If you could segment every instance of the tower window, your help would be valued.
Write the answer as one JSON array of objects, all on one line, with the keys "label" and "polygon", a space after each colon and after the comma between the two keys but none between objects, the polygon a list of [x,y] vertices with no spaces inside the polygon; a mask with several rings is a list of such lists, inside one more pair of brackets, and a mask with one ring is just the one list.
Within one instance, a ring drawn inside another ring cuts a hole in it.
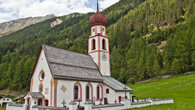
[{"label": "tower window", "polygon": [[104,38],[102,41],[102,46],[103,50],[106,50],[106,42]]},{"label": "tower window", "polygon": [[102,32],[104,32],[104,28],[102,28]]},{"label": "tower window", "polygon": [[100,26],[97,26],[97,34],[98,34],[102,33],[100,31]]},{"label": "tower window", "polygon": [[93,32],[95,32],[95,28],[93,28]]},{"label": "tower window", "polygon": [[92,50],[95,50],[96,48],[95,38],[94,40],[93,38],[92,43]]}]

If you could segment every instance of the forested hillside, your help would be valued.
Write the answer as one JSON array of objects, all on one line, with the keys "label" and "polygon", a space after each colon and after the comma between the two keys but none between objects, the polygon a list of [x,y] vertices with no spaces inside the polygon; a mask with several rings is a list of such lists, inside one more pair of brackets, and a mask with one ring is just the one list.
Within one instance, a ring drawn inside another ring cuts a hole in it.
[{"label": "forested hillside", "polygon": [[[111,68],[112,76],[124,83],[133,83],[137,81],[157,76],[157,75],[172,74],[176,74],[195,69],[195,0],[120,0],[119,2],[105,10],[103,12],[108,18],[107,32],[110,39],[111,61]],[[63,16],[59,18],[63,20],[63,23],[52,28],[50,27],[50,23],[54,21],[56,18],[51,19],[28,27],[4,37],[0,38],[0,89],[4,89],[8,88],[12,90],[19,90],[29,88],[29,78],[39,50],[42,43],[57,47],[87,54],[88,38],[90,31],[89,18],[92,13],[91,13],[80,16],[70,17]]]}]

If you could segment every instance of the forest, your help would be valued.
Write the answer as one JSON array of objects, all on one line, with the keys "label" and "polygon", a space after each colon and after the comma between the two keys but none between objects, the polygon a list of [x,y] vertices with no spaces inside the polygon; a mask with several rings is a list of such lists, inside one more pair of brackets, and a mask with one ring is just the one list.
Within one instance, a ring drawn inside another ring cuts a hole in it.
[{"label": "forest", "polygon": [[[135,83],[141,80],[163,75],[172,74],[177,75],[187,71],[191,71],[195,70],[195,0],[120,0],[119,2],[101,12],[106,15],[108,20],[107,31],[110,41],[111,67],[111,73],[114,78],[124,83]],[[88,38],[90,34],[90,30],[89,17],[94,13],[89,13],[81,16],[69,17],[66,16],[58,17],[63,20],[63,24],[51,28],[49,24],[57,18],[53,18],[43,22],[36,24],[30,26],[1,38],[0,39],[0,90],[7,89],[18,91],[25,89],[25,90],[29,90],[30,76],[41,45],[44,44],[73,51],[87,54]]]}]

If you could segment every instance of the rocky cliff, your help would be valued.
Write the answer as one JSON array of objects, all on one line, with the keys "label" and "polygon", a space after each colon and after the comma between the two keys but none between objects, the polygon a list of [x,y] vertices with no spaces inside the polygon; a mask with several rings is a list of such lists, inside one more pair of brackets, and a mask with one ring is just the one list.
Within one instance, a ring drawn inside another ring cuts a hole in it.
[{"label": "rocky cliff", "polygon": [[48,19],[54,18],[56,16],[52,14],[53,15],[49,15],[42,17],[31,17],[19,19],[3,23],[0,24],[0,37],[1,37],[10,33],[14,32],[23,28],[31,25],[34,24],[44,21]]}]

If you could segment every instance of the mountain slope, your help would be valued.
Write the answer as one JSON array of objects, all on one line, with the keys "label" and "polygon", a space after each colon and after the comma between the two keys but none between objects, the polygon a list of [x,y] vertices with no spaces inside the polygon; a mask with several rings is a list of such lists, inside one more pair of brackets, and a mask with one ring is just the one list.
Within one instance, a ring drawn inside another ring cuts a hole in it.
[{"label": "mountain slope", "polygon": [[195,106],[195,93],[194,95],[195,87],[195,74],[189,74],[191,75],[186,75],[173,78],[165,79],[158,81],[146,83],[140,83],[133,85],[128,85],[134,90],[133,94],[135,94],[139,99],[148,98],[172,98],[174,99],[174,103],[173,104],[161,105],[148,107],[137,109],[134,110],[194,110]]},{"label": "mountain slope", "polygon": [[7,22],[3,23],[0,24],[0,37],[4,35],[6,35],[19,30],[23,28],[31,25],[34,24],[44,21],[48,19],[50,19],[56,16],[54,15],[46,15],[48,16],[40,17],[34,17],[24,18],[20,19]]},{"label": "mountain slope", "polygon": [[[135,0],[120,0],[120,1],[102,12],[107,15],[108,21],[108,27],[107,32],[110,39],[111,61],[111,66],[112,76],[124,83],[133,83],[140,80],[164,74],[170,74],[175,73],[175,74],[194,69],[194,53],[194,39],[195,33],[194,29],[195,25],[193,20],[195,16],[194,12],[194,0],[189,0],[185,1],[179,0]],[[51,28],[50,24],[58,18],[50,19],[40,23],[32,25],[14,33],[8,35],[4,37],[0,38],[0,81],[1,79],[0,89],[10,88],[13,90],[18,90],[29,87],[29,81],[28,79],[41,44],[43,43],[57,47],[87,54],[88,37],[90,33],[89,17],[93,13],[89,13],[84,15],[72,17],[57,17],[63,20],[63,22],[55,27]],[[156,45],[160,45],[161,41],[166,41],[167,43],[160,54],[157,49]],[[146,35],[151,35],[147,40],[142,38]],[[183,9],[178,11],[173,10]]]}]

